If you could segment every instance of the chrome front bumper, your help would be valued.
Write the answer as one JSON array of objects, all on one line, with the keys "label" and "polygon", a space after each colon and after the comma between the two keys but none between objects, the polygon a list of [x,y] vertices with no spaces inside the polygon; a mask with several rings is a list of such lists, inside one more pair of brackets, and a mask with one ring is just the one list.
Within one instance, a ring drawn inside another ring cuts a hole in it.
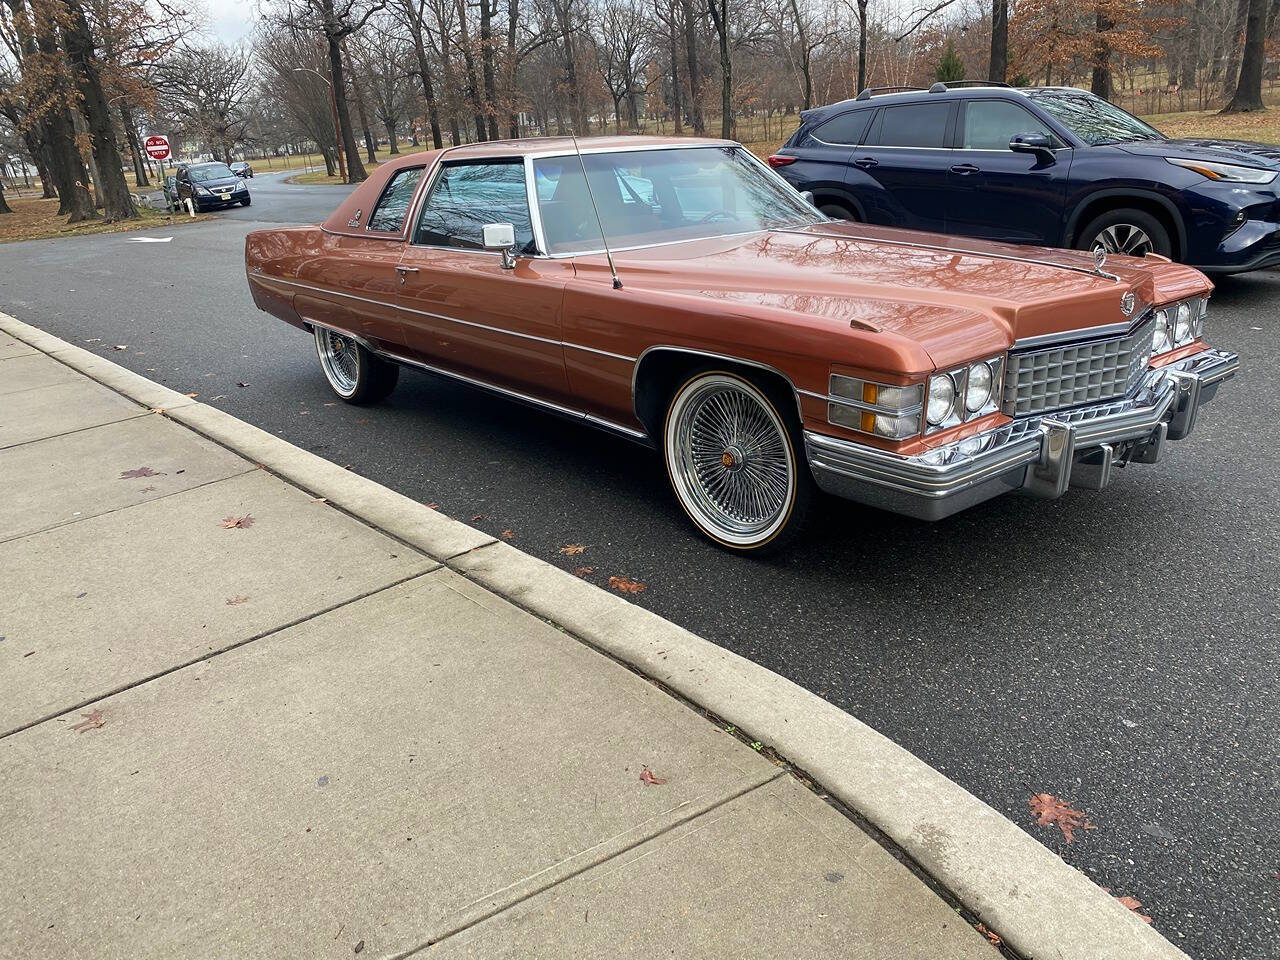
[{"label": "chrome front bumper", "polygon": [[809,431],[804,432],[808,460],[818,487],[829,493],[920,519],[937,520],[1000,494],[1016,490],[1040,498],[1057,498],[1071,486],[1101,490],[1110,484],[1114,467],[1127,462],[1153,463],[1161,459],[1167,441],[1185,438],[1192,431],[1200,406],[1212,399],[1219,385],[1238,371],[1239,359],[1234,353],[1208,349],[1148,373],[1135,390],[1123,399],[1013,421],[996,429],[910,457]]}]

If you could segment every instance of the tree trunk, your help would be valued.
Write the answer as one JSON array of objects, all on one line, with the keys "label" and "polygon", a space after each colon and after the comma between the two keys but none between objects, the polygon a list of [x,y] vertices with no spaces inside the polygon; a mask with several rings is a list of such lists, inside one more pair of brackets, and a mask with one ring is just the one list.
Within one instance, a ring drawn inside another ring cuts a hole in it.
[{"label": "tree trunk", "polygon": [[488,140],[500,139],[496,110],[497,95],[492,30],[492,19],[494,11],[490,4],[497,0],[480,0],[481,66],[484,98],[483,111],[487,120]]},{"label": "tree trunk", "polygon": [[1222,77],[1222,95],[1230,98],[1238,85],[1237,80],[1241,46],[1240,41],[1241,33],[1247,29],[1247,21],[1249,16],[1250,0],[1238,0],[1234,19],[1227,33],[1227,57],[1225,71]]},{"label": "tree trunk", "polygon": [[415,8],[412,0],[405,0],[405,8],[408,13],[420,78],[422,82],[424,94],[428,110],[428,117],[431,129],[433,145],[435,149],[441,149],[443,145],[436,98],[423,38],[422,7]]},{"label": "tree trunk", "polygon": [[341,39],[336,30],[326,28],[332,92],[336,105],[342,142],[339,146],[345,156],[349,182],[354,183],[361,182],[367,178],[367,173],[362,163],[352,129],[344,76],[341,47]]},{"label": "tree trunk", "polygon": [[126,102],[121,99],[119,110],[122,125],[128,142],[135,171],[136,182],[138,187],[149,186],[148,167],[131,113]]},{"label": "tree trunk", "polygon": [[3,180],[0,178],[0,215],[12,213],[12,210],[9,206],[5,197]]},{"label": "tree trunk", "polygon": [[388,136],[389,150],[389,155],[394,156],[399,155],[400,151],[398,150],[397,139],[397,122],[393,120],[387,120],[383,122]]},{"label": "tree trunk", "polygon": [[91,140],[93,156],[96,163],[96,188],[108,222],[135,219],[139,216],[124,177],[123,166],[116,141],[112,118],[102,86],[91,33],[80,0],[64,0],[67,12],[62,28],[67,57],[73,68]]},{"label": "tree trunk", "polygon": [[867,87],[866,63],[867,57],[867,8],[869,0],[858,0],[858,15],[859,27],[858,50],[858,71],[857,88],[859,92]]},{"label": "tree trunk", "polygon": [[988,79],[995,83],[1005,83],[1007,76],[1008,46],[1008,0],[992,0],[992,28],[989,71]]},{"label": "tree trunk", "polygon": [[705,136],[705,122],[700,95],[701,79],[697,40],[697,26],[692,0],[679,0],[682,11],[686,60],[686,66],[689,80],[690,100],[690,117],[696,136]]},{"label": "tree trunk", "polygon": [[376,142],[372,135],[367,116],[367,107],[363,88],[360,84],[358,72],[353,69],[351,75],[352,90],[356,105],[357,114],[361,127],[362,134],[365,144],[369,164],[376,163]]},{"label": "tree trunk", "polygon": [[508,0],[508,19],[506,59],[504,63],[506,94],[510,108],[509,118],[510,138],[516,139],[520,138],[520,124],[517,109],[518,100],[516,95],[517,85],[518,54],[517,49],[519,14],[519,0]]},{"label": "tree trunk", "polygon": [[1262,79],[1265,54],[1264,47],[1268,0],[1249,0],[1247,15],[1244,51],[1239,70],[1239,81],[1234,95],[1222,112],[1230,113],[1264,110],[1261,93]]},{"label": "tree trunk", "polygon": [[466,74],[466,93],[472,105],[476,139],[481,142],[487,140],[487,120],[480,98],[480,89],[477,80],[474,56],[467,21],[465,0],[456,0],[455,4],[459,18],[459,37]]},{"label": "tree trunk", "polygon": [[673,121],[675,136],[683,135],[683,118],[682,85],[680,79],[676,17],[676,8],[674,2],[669,5],[670,20],[669,25],[669,50],[671,69]]},{"label": "tree trunk", "polygon": [[570,106],[575,135],[584,135],[588,132],[583,100],[577,77],[576,52],[573,40],[573,26],[570,21],[568,7],[569,0],[557,0],[553,3],[563,41],[564,51],[565,85],[571,101]]},{"label": "tree trunk", "polygon": [[1099,6],[1096,12],[1096,27],[1094,60],[1092,70],[1091,92],[1098,97],[1109,100],[1112,94],[1112,81],[1110,65],[1110,45],[1106,35],[1116,25],[1105,14]]},{"label": "tree trunk", "polygon": [[715,0],[707,0],[708,9],[717,33],[722,76],[721,91],[721,106],[722,114],[721,135],[722,139],[732,139],[734,130],[732,93],[733,89],[732,63],[728,22],[729,12],[728,8],[729,0],[719,0],[719,10]]}]

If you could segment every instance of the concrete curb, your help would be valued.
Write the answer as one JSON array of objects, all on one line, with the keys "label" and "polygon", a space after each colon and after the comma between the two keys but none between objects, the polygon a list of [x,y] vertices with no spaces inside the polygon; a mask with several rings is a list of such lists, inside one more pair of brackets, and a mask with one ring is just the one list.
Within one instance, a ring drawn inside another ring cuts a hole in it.
[{"label": "concrete curb", "polygon": [[811,776],[829,793],[884,834],[1016,953],[1031,960],[1187,960],[1184,954],[1090,880],[992,808],[862,722],[784,678],[551,565],[205,404],[198,403],[0,312],[0,329],[146,406],[163,408],[164,413],[420,550],[499,595],[556,624],[738,728]]}]

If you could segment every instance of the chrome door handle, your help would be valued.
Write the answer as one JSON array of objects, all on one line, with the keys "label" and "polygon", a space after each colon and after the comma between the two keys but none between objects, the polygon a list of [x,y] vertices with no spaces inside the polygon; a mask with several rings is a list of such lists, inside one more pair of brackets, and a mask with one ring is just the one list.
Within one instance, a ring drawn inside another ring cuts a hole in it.
[{"label": "chrome door handle", "polygon": [[863,157],[854,161],[854,165],[863,169],[870,169],[878,165],[878,160],[872,157]]},{"label": "chrome door handle", "polygon": [[980,168],[973,164],[969,163],[964,163],[951,166],[951,171],[961,175],[965,175],[980,172]]},{"label": "chrome door handle", "polygon": [[396,265],[395,269],[399,276],[400,283],[403,285],[405,282],[408,274],[412,273],[417,274],[420,268],[400,265]]}]

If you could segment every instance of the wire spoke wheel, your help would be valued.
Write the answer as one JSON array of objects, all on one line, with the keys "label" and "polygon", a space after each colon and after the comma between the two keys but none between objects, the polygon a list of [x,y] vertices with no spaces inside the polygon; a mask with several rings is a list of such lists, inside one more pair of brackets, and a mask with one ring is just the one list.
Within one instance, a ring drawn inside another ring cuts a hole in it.
[{"label": "wire spoke wheel", "polygon": [[796,493],[796,464],[787,429],[768,399],[752,385],[732,375],[711,373],[693,379],[676,395],[668,415],[666,438],[667,465],[676,494],[695,523],[712,537],[731,546],[750,547],[768,543],[787,522]]},{"label": "wire spoke wheel", "polygon": [[1117,223],[1106,227],[1095,237],[1094,248],[1100,247],[1108,253],[1132,256],[1143,256],[1154,251],[1154,243],[1143,229],[1133,224]]},{"label": "wire spoke wheel", "polygon": [[317,352],[324,372],[334,390],[344,397],[352,396],[356,391],[359,381],[359,365],[358,346],[354,339],[324,328],[317,327],[315,333]]}]

